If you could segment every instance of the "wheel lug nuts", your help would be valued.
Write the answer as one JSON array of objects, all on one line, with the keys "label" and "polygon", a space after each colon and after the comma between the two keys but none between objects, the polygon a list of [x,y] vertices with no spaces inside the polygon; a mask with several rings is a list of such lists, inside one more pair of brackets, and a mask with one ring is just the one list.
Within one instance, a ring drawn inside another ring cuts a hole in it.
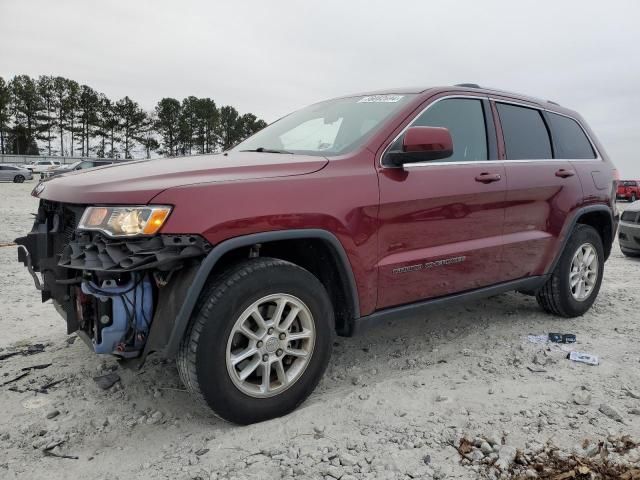
[{"label": "wheel lug nuts", "polygon": [[269,328],[268,330],[268,334],[272,334],[274,330],[273,328]]},{"label": "wheel lug nuts", "polygon": [[263,342],[262,341],[258,341],[257,343],[257,347],[260,348],[263,346]]},{"label": "wheel lug nuts", "polygon": [[281,356],[283,354],[283,350],[282,349],[278,349],[276,353],[278,355],[276,356]]},{"label": "wheel lug nuts", "polygon": [[281,340],[284,340],[286,338],[286,334],[285,333],[281,333],[279,336],[280,341]]},{"label": "wheel lug nuts", "polygon": [[262,358],[263,362],[267,362],[269,358],[269,357],[266,353]]}]

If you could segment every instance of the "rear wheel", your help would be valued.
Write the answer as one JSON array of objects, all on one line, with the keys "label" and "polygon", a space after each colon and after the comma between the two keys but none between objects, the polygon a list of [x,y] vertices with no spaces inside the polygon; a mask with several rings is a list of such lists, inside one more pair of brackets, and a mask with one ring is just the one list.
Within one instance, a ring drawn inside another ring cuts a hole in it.
[{"label": "rear wheel", "polygon": [[536,297],[539,304],[546,312],[565,317],[574,317],[582,315],[591,307],[596,298],[600,288],[604,269],[604,252],[601,237],[595,229],[587,225],[577,225],[568,241],[562,254],[550,278],[544,286],[537,292]]},{"label": "rear wheel", "polygon": [[15,184],[16,183],[23,183],[25,181],[25,177],[22,175],[16,175],[13,180]]},{"label": "rear wheel", "polygon": [[245,425],[288,414],[307,398],[316,386],[323,374],[330,358],[334,325],[333,310],[326,290],[315,276],[298,266],[278,259],[261,258],[247,261],[233,267],[211,284],[203,296],[182,343],[177,362],[181,378],[190,392],[206,404],[222,419]]}]

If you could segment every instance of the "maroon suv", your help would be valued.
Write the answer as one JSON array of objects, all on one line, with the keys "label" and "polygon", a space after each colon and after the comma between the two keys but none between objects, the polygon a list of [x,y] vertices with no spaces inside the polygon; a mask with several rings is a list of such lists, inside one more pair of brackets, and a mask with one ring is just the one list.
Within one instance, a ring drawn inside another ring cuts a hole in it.
[{"label": "maroon suv", "polygon": [[141,362],[151,351],[176,360],[185,387],[222,417],[237,423],[254,422],[289,413],[313,391],[329,361],[334,333],[347,336],[367,325],[512,290],[535,295],[542,309],[565,318],[583,315],[597,297],[616,226],[614,168],[592,131],[578,114],[548,101],[467,85],[453,87],[397,90],[349,96],[318,103],[286,116],[223,154],[141,161],[66,174],[39,184],[32,194],[41,199],[33,230],[18,240],[20,260],[31,270],[44,301],[51,299],[66,321],[68,333],[77,331],[95,351]]}]

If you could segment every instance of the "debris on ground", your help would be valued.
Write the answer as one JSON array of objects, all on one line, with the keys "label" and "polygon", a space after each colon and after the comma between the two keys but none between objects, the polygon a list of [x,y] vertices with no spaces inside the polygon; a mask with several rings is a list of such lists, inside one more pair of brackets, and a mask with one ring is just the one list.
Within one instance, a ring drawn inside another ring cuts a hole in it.
[{"label": "debris on ground", "polygon": [[495,438],[481,436],[474,439],[462,438],[457,441],[458,446],[452,445],[459,452],[461,464],[483,472],[486,478],[492,479],[505,478],[511,479],[586,480],[640,480],[640,442],[628,435],[620,436],[609,435],[606,440],[595,442],[587,439],[570,451],[561,448],[548,441],[545,445],[530,441],[525,449],[518,449],[512,446],[500,444]]},{"label": "debris on ground", "polygon": [[120,381],[120,377],[116,372],[112,372],[107,374],[94,377],[93,378],[99,388],[103,390],[107,390],[111,388],[114,384]]},{"label": "debris on ground", "polygon": [[573,361],[587,364],[592,365],[599,365],[599,360],[597,356],[588,353],[573,351],[567,355],[567,358]]},{"label": "debris on ground", "polygon": [[26,348],[21,350],[0,354],[0,360],[4,360],[18,355],[31,355],[44,352],[45,348],[45,344],[41,344],[36,344],[30,345]]}]

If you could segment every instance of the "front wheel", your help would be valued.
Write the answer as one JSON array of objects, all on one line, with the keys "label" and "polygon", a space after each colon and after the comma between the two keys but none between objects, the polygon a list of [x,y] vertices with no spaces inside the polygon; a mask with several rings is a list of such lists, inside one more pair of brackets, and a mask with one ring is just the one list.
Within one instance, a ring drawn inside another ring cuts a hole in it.
[{"label": "front wheel", "polygon": [[575,228],[569,239],[551,276],[545,285],[537,292],[536,297],[539,304],[546,312],[565,317],[575,317],[583,315],[593,304],[598,294],[602,280],[604,268],[604,251],[601,237],[593,227],[579,224]]},{"label": "front wheel", "polygon": [[260,258],[243,262],[233,267],[213,282],[204,293],[181,345],[177,363],[182,381],[191,393],[206,404],[221,418],[239,424],[249,424],[284,415],[292,411],[310,395],[323,375],[331,354],[334,325],[333,309],[326,290],[316,277],[306,270],[289,262],[271,258]]},{"label": "front wheel", "polygon": [[25,177],[22,175],[16,175],[14,178],[14,183],[23,183],[25,181]]}]

